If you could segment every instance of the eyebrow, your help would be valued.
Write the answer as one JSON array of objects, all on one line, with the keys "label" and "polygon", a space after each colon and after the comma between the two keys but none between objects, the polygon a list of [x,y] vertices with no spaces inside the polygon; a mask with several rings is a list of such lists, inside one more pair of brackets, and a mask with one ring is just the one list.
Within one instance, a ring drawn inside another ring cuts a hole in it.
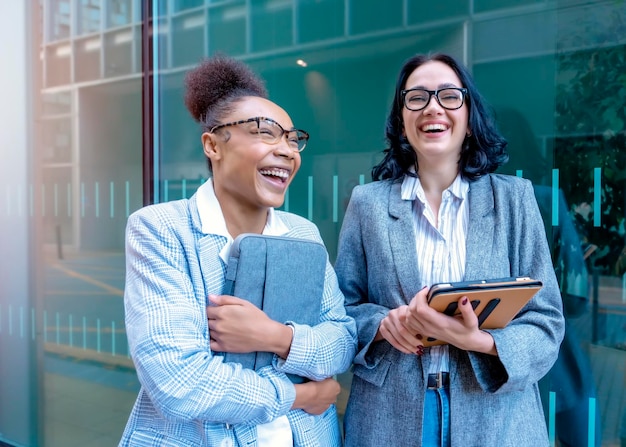
[{"label": "eyebrow", "polygon": [[[447,88],[462,88],[452,83],[444,83],[438,85],[437,90]],[[420,85],[416,85],[418,86],[408,87],[404,88],[407,90],[415,89],[419,89],[430,90],[425,87],[426,86]]]}]

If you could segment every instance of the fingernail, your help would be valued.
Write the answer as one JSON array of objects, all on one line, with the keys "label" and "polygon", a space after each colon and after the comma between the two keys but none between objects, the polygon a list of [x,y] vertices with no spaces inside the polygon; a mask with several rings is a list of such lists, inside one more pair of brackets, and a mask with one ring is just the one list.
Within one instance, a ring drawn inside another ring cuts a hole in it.
[{"label": "fingernail", "polygon": [[420,291],[425,289],[429,286],[425,285],[421,288],[423,289],[420,289]]},{"label": "fingernail", "polygon": [[417,334],[416,337],[417,339],[422,340],[423,336],[421,334]]},{"label": "fingernail", "polygon": [[468,298],[466,297],[464,297],[462,301],[462,305],[466,305],[468,301]]}]

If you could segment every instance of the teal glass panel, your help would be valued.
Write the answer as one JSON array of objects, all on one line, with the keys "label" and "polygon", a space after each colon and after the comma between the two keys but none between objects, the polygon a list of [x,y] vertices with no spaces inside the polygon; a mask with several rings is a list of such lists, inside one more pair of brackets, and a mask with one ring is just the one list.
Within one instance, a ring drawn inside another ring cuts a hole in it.
[{"label": "teal glass panel", "polygon": [[266,51],[270,51],[279,48],[290,47],[293,43],[293,8],[291,0],[259,0],[251,2],[250,11],[251,43],[252,49],[257,52]]},{"label": "teal glass panel", "polygon": [[345,31],[345,20],[344,3],[332,0],[306,0],[297,2],[298,25],[296,29],[299,43],[314,42],[343,36]]},{"label": "teal glass panel", "polygon": [[[242,1],[155,0],[154,67],[154,166],[155,202],[189,198],[209,175],[200,140],[200,130],[183,105],[185,71],[202,58],[220,51],[246,61],[265,79],[271,99],[289,112],[296,126],[310,132],[311,138],[283,208],[315,222],[334,261],[343,217],[353,186],[371,181],[370,173],[385,148],[384,129],[396,76],[404,60],[418,52],[447,51],[467,64],[509,144],[510,162],[498,171],[531,179],[542,214],[567,317],[566,337],[558,363],[540,384],[549,435],[555,445],[617,446],[626,443],[626,398],[622,391],[626,362],[626,221],[625,95],[626,12],[621,1],[451,1],[443,5],[410,0],[371,1],[287,0]],[[44,1],[42,13],[48,22],[41,53],[42,111],[35,126],[41,139],[32,154],[42,166],[36,181],[26,189],[11,185],[0,198],[0,212],[29,212],[42,243],[41,309],[11,310],[0,301],[0,329],[24,321],[24,330],[42,346],[45,399],[42,430],[47,445],[117,445],[139,385],[126,345],[123,302],[124,267],[123,248],[126,217],[142,205],[142,93],[140,75],[141,28],[137,22],[139,4],[131,1],[112,2],[86,20],[78,10],[90,2]],[[99,29],[100,13],[108,15],[100,50],[82,33]],[[340,414],[344,413],[352,375],[341,375]],[[81,28],[72,36],[71,23]]]},{"label": "teal glass panel", "polygon": [[412,25],[415,24],[426,24],[435,21],[445,21],[457,17],[463,17],[469,14],[469,8],[470,4],[465,0],[452,0],[444,2],[436,2],[426,3],[421,0],[408,0],[408,23]]},{"label": "teal glass panel", "polygon": [[233,56],[239,56],[245,54],[248,49],[248,43],[247,26],[249,19],[244,1],[233,1],[225,4],[212,7],[208,10],[208,54],[212,54],[216,52],[221,52]]}]

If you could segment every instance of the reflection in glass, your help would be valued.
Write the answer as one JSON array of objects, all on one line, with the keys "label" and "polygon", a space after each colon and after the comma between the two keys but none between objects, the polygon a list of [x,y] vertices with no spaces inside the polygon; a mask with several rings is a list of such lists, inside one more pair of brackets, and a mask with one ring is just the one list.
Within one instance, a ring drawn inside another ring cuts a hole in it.
[{"label": "reflection in glass", "polygon": [[70,6],[70,0],[49,0],[50,4],[49,5],[50,7],[48,11],[49,34],[46,39],[49,41],[54,41],[69,38],[71,30],[70,25],[71,21]]},{"label": "reflection in glass", "polygon": [[100,31],[101,13],[100,0],[80,0],[78,7],[78,28],[77,35],[93,33]]},{"label": "reflection in glass", "polygon": [[129,24],[133,22],[132,6],[132,0],[108,0],[107,9],[107,28],[113,28]]},{"label": "reflection in glass", "polygon": [[102,44],[102,40],[100,36],[96,36],[76,41],[74,45],[75,62],[74,66],[75,72],[75,80],[79,82],[98,79],[101,75],[100,73]]},{"label": "reflection in glass", "polygon": [[245,54],[247,50],[247,24],[246,7],[243,1],[235,1],[230,4],[209,9],[208,39],[209,47],[208,53],[211,54],[217,51],[221,51],[232,56]]}]

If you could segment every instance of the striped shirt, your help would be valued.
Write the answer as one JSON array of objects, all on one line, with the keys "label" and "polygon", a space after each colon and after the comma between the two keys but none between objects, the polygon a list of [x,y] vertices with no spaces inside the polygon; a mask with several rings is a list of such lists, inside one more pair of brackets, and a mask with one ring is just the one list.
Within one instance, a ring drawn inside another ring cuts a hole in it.
[{"label": "striped shirt", "polygon": [[[459,174],[448,188],[442,193],[442,199],[437,218],[426,199],[425,193],[418,177],[405,176],[402,184],[401,193],[402,200],[413,200],[413,217],[415,232],[415,243],[417,255],[417,268],[423,281],[420,287],[431,286],[436,283],[459,281],[463,280],[466,255],[466,236],[469,217],[468,199],[469,183]],[[431,347],[430,351],[431,359],[429,373],[449,370],[448,345],[439,345]]]}]

